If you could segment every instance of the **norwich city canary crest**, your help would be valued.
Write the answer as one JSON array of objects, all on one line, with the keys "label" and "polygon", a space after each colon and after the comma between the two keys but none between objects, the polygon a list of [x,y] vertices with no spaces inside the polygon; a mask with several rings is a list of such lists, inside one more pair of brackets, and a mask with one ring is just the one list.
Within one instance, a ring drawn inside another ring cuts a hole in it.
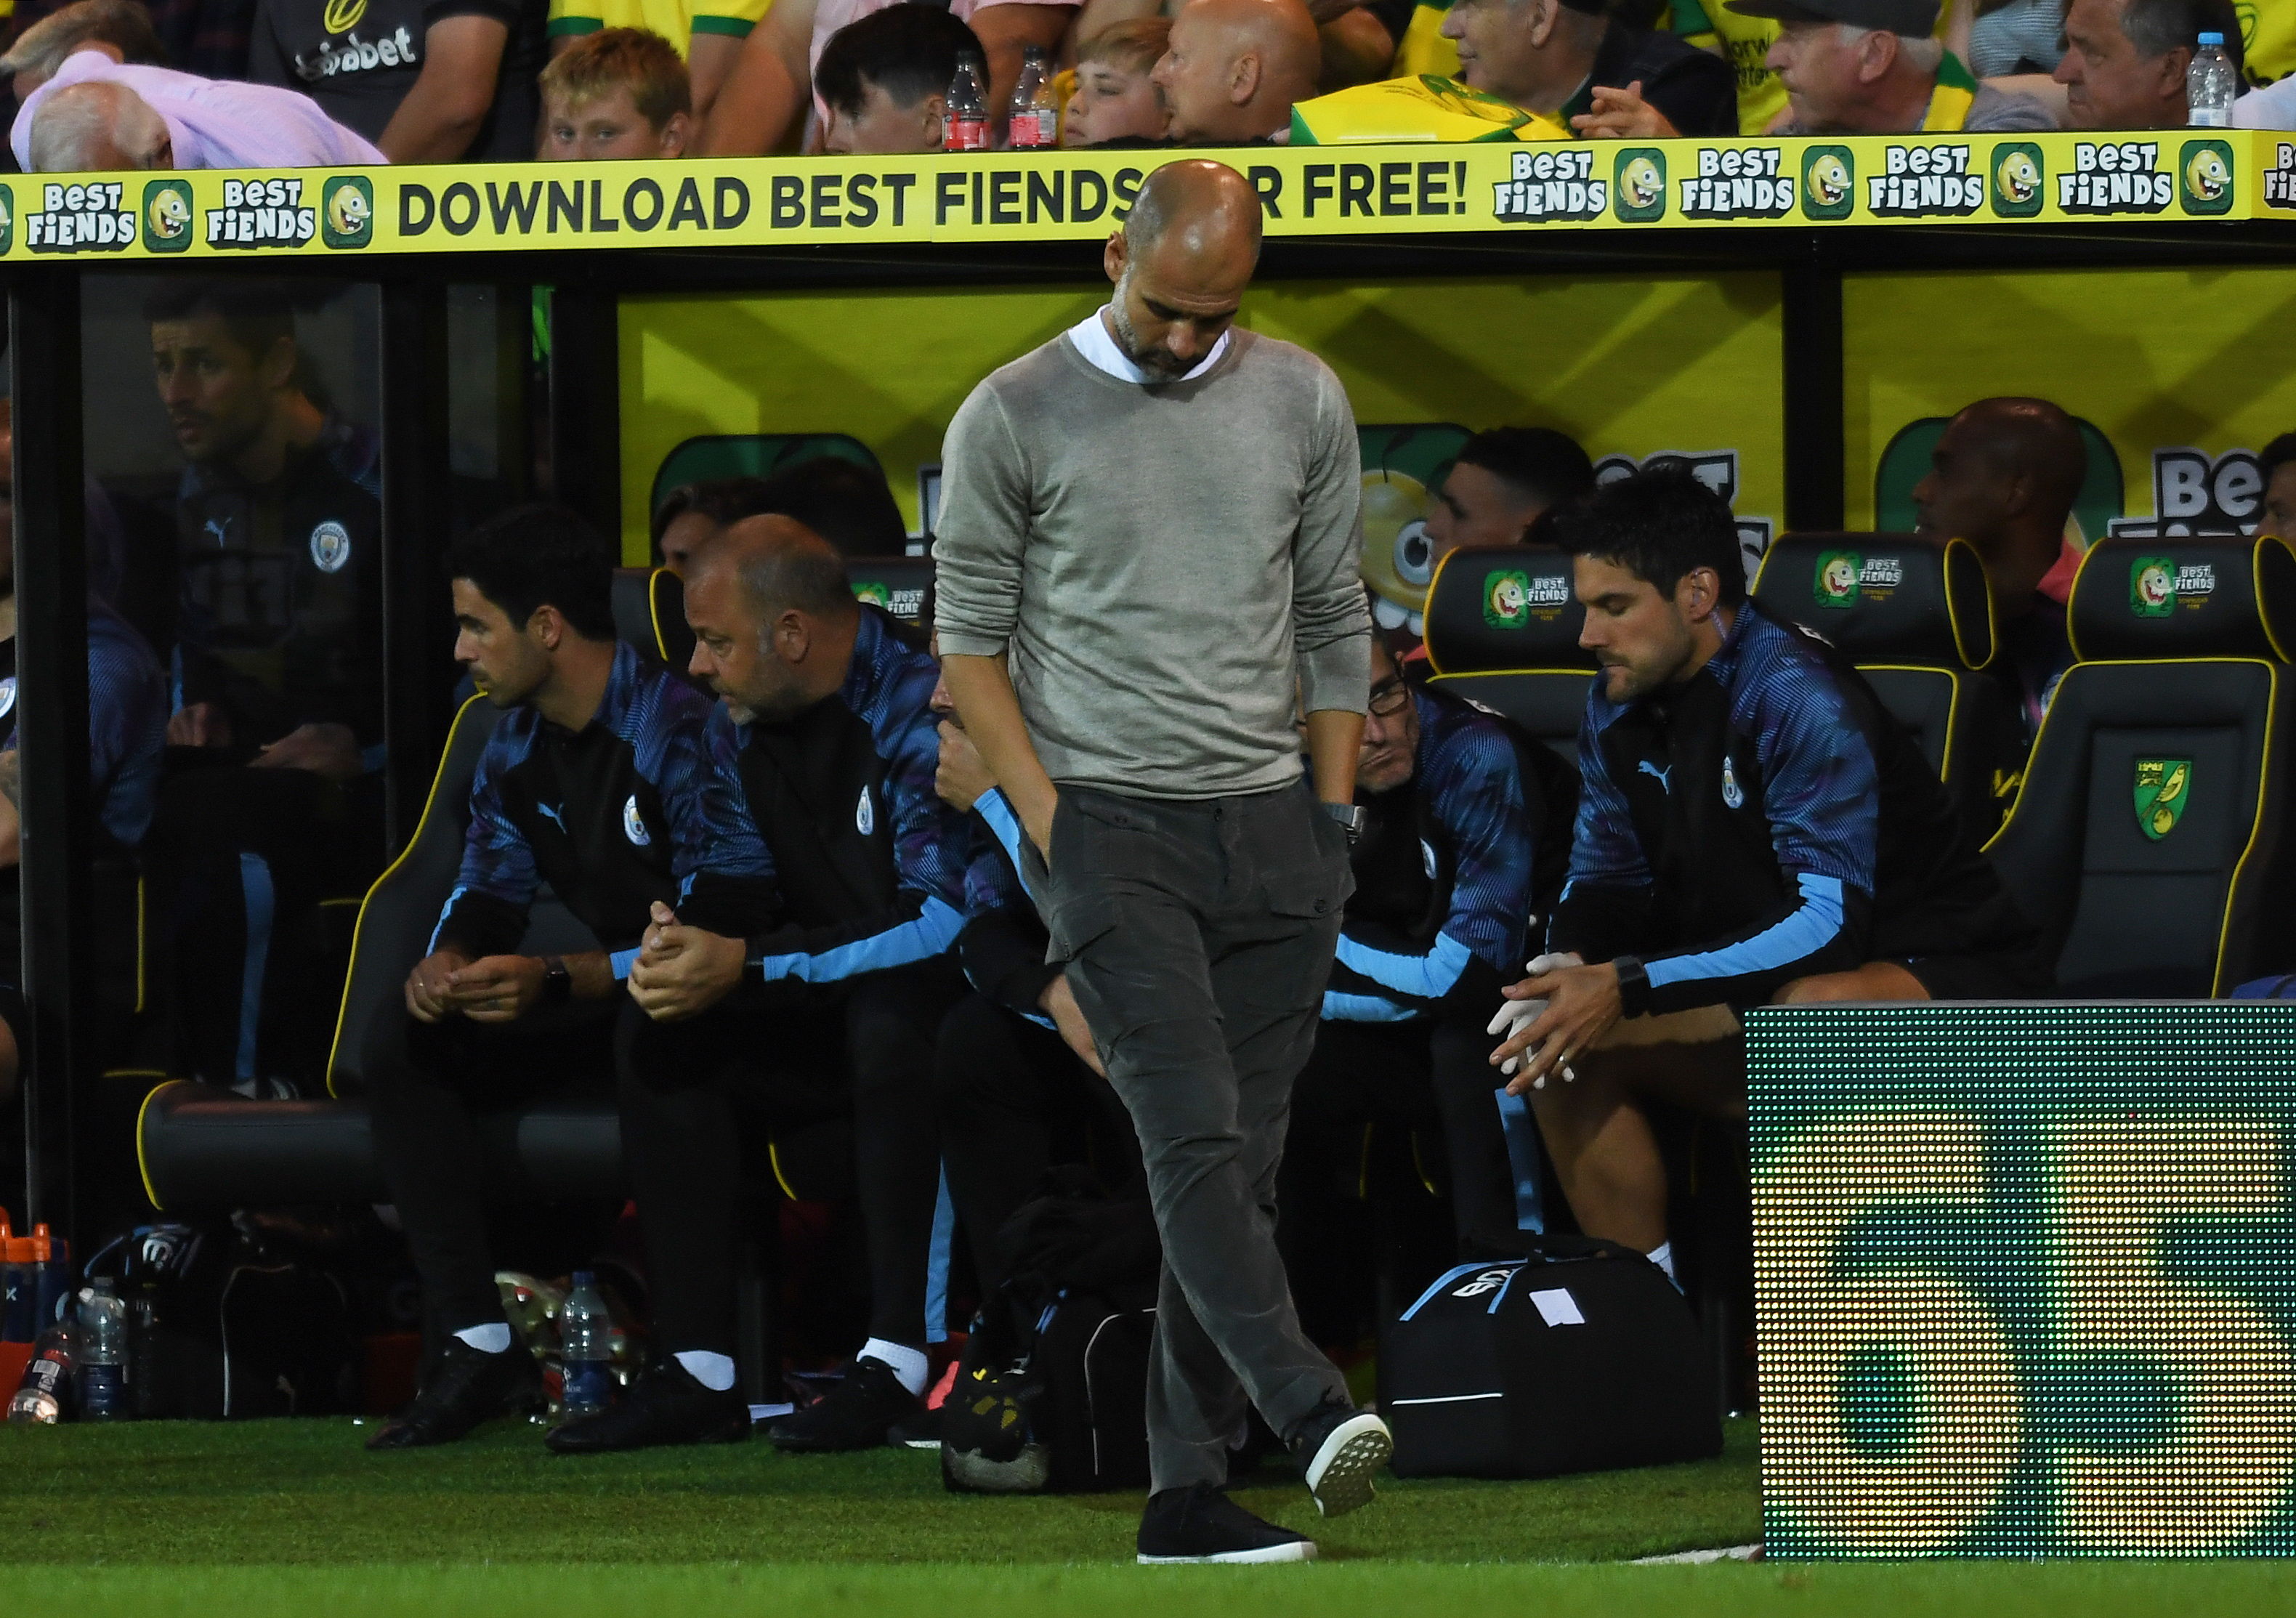
[{"label": "norwich city canary crest", "polygon": [[2137,821],[2147,838],[2158,842],[2177,825],[2188,801],[2192,761],[2188,760],[2137,760],[2135,768],[2134,797]]}]

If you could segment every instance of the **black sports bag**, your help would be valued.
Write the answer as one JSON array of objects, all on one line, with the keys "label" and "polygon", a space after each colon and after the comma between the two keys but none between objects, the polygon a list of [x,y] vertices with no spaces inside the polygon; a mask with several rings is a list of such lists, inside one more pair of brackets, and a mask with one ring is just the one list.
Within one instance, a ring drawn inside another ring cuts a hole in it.
[{"label": "black sports bag", "polygon": [[1443,1275],[1381,1334],[1379,1409],[1394,1436],[1393,1469],[1398,1476],[1532,1477],[1689,1460],[1718,1454],[1723,1439],[1710,1373],[1689,1304],[1655,1265],[1628,1248],[1584,1238],[1523,1237],[1536,1248],[1526,1257],[1457,1266]]}]

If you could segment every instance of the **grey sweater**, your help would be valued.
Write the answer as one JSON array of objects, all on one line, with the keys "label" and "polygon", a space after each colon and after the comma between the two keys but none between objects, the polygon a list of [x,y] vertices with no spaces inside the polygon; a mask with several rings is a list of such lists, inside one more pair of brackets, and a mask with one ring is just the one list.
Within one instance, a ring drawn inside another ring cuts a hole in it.
[{"label": "grey sweater", "polygon": [[1300,776],[1294,690],[1308,710],[1365,710],[1369,624],[1359,573],[1359,456],[1351,408],[1330,368],[1297,346],[1237,330],[1219,363],[1197,380],[1140,386],[1096,370],[1064,335],[991,374],[958,410],[945,439],[937,530],[935,624],[942,652],[989,657],[1004,653],[1035,748],[1053,781],[1147,798],[1196,800],[1274,789]]}]

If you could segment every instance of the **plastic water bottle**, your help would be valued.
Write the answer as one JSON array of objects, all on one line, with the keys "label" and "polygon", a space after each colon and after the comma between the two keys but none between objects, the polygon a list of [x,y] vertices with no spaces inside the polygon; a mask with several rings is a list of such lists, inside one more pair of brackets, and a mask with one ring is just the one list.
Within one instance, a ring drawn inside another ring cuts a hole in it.
[{"label": "plastic water bottle", "polygon": [[1009,110],[1009,144],[1013,150],[1042,150],[1053,148],[1058,140],[1059,109],[1054,98],[1053,77],[1047,70],[1046,52],[1040,45],[1025,46],[1023,65]]},{"label": "plastic water bottle", "polygon": [[572,1286],[558,1319],[563,1377],[562,1416],[567,1422],[599,1413],[607,1408],[612,1396],[611,1315],[590,1271],[575,1271]]},{"label": "plastic water bottle", "polygon": [[76,1331],[70,1324],[59,1324],[43,1332],[7,1408],[7,1420],[13,1425],[56,1425],[63,1419],[71,1387],[77,1346]]},{"label": "plastic water bottle", "polygon": [[80,1296],[78,1367],[81,1412],[85,1420],[105,1421],[125,1418],[129,1414],[125,1393],[123,1368],[127,1348],[127,1310],[110,1277],[99,1277]]},{"label": "plastic water bottle", "polygon": [[974,152],[988,150],[989,141],[986,86],[988,82],[985,62],[976,51],[961,52],[958,66],[948,94],[945,116],[944,149],[950,152]]},{"label": "plastic water bottle", "polygon": [[2225,36],[2210,30],[2198,35],[2198,46],[2188,65],[2186,78],[2190,127],[2223,128],[2231,127],[2234,103],[2241,92],[2241,80],[2225,49]]}]

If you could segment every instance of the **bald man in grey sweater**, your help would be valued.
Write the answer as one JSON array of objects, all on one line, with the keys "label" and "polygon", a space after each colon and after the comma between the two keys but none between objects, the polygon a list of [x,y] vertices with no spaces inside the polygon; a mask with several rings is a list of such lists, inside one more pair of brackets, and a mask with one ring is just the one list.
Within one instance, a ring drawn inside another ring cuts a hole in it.
[{"label": "bald man in grey sweater", "polygon": [[1259,205],[1242,177],[1216,162],[1184,160],[1156,170],[1105,253],[1115,299],[1070,332],[991,374],[957,412],[944,444],[936,620],[947,683],[960,716],[1026,832],[1021,858],[1072,995],[1139,1135],[1165,1256],[1148,1400],[1152,1492],[1137,1544],[1141,1562],[1307,1560],[1314,1544],[1253,1516],[1219,1492],[1249,1399],[1298,1454],[1320,1509],[1333,1515],[1364,1504],[1391,1446],[1382,1423],[1351,1408],[1340,1372],[1300,1333],[1274,1240],[1275,1187],[1292,1081],[1308,1055],[1348,892],[1355,765],[1367,697],[1369,623],[1358,576],[1360,472],[1352,414],[1336,377],[1305,350],[1231,325],[1258,258]]}]

